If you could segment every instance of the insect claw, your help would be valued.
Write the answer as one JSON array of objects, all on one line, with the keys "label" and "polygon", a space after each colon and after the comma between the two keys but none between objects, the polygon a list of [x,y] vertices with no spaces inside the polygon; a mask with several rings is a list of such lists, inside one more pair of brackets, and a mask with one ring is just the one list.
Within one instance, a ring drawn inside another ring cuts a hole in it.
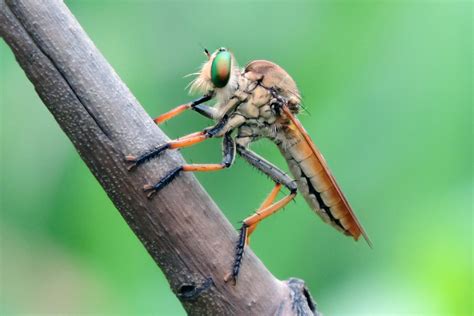
[{"label": "insect claw", "polygon": [[127,155],[125,158],[126,161],[131,162],[136,162],[137,158],[136,156],[132,155]]},{"label": "insect claw", "polygon": [[146,183],[143,187],[144,192],[145,191],[149,191],[154,189],[153,185],[147,184]]},{"label": "insect claw", "polygon": [[136,168],[136,164],[134,163],[129,165],[128,164],[127,169],[129,171],[131,171]]},{"label": "insect claw", "polygon": [[152,190],[147,194],[147,198],[150,199],[151,199],[156,192],[156,190]]},{"label": "insect claw", "polygon": [[234,276],[232,272],[227,273],[224,277],[224,282],[226,283],[232,280],[232,284],[235,286],[236,285],[236,281],[237,281],[235,276]]},{"label": "insect claw", "polygon": [[154,194],[156,194],[157,190],[155,186],[149,184],[145,184],[143,187],[143,191],[147,192],[147,198],[150,199],[151,199]]},{"label": "insect claw", "polygon": [[126,163],[128,163],[127,168],[128,171],[130,171],[134,169],[137,165],[137,157],[132,155],[127,155],[125,158]]}]

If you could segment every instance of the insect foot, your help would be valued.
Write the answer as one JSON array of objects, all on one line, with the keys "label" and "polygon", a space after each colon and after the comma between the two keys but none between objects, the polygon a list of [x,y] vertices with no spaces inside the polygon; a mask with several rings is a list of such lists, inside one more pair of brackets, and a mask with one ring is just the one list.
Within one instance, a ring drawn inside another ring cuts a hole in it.
[{"label": "insect foot", "polygon": [[183,170],[183,169],[182,165],[172,170],[164,177],[154,185],[148,184],[143,185],[143,190],[147,193],[147,197],[150,199],[158,192],[174,180],[179,173]]},{"label": "insect foot", "polygon": [[127,164],[127,169],[130,171],[136,168],[137,166],[137,157],[133,155],[128,155],[125,157],[125,161]]},{"label": "insect foot", "polygon": [[147,161],[157,157],[163,152],[169,148],[170,148],[170,144],[169,143],[165,143],[165,144],[159,146],[139,156],[129,155],[125,156],[125,160],[128,164],[127,169],[130,171]]},{"label": "insect foot", "polygon": [[241,266],[245,247],[247,235],[247,231],[248,227],[245,223],[241,226],[239,238],[235,249],[235,254],[234,261],[232,269],[232,271],[227,274],[224,278],[224,280],[226,283],[232,280],[234,286],[235,285],[236,285],[238,275],[240,271]]}]

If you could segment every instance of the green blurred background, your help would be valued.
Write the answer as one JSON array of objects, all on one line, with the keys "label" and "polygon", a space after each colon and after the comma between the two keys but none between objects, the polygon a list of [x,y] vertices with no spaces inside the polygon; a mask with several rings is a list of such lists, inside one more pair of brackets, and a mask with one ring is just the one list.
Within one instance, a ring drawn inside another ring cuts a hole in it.
[{"label": "green blurred background", "polygon": [[[242,66],[252,59],[269,59],[283,66],[299,84],[308,112],[299,117],[324,154],[345,193],[374,242],[373,250],[340,234],[316,217],[301,198],[260,226],[252,241],[252,248],[278,278],[298,277],[305,279],[324,315],[468,315],[472,313],[472,191],[472,55],[472,3],[445,1],[288,2],[78,1],[65,1],[86,31],[152,117],[190,99],[184,88],[191,79],[182,76],[195,71],[204,60],[201,45],[213,50],[224,45],[232,50]],[[170,290],[165,278],[120,216],[36,94],[4,42],[0,41],[1,67],[1,207],[0,218],[1,244],[1,276],[0,315],[46,314],[131,315],[139,314],[184,315],[184,311]],[[231,170],[197,176],[234,225],[253,211],[272,187],[270,181],[239,160]],[[202,128],[210,123],[196,114],[187,113],[162,127],[173,138]],[[219,141],[213,141],[182,152],[192,162],[219,162]],[[275,163],[286,167],[274,146],[263,140],[252,147]]]}]

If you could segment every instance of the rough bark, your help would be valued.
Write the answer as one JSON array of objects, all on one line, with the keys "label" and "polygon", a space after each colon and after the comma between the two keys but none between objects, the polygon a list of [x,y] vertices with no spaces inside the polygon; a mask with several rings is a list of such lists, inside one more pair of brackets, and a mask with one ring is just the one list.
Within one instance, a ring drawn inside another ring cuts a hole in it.
[{"label": "rough bark", "polygon": [[46,106],[72,142],[80,155],[104,189],[127,223],[165,274],[171,288],[190,315],[313,315],[315,309],[312,300],[302,281],[295,279],[284,281],[277,280],[248,248],[246,253],[237,286],[224,282],[224,275],[231,269],[237,233],[192,174],[183,174],[149,201],[142,190],[145,181],[152,183],[164,176],[166,172],[184,161],[178,152],[169,152],[132,172],[127,171],[124,156],[131,153],[140,153],[168,139],[154,123],[88,37],[65,5],[60,1],[0,0],[0,34],[14,52],[17,60]]}]

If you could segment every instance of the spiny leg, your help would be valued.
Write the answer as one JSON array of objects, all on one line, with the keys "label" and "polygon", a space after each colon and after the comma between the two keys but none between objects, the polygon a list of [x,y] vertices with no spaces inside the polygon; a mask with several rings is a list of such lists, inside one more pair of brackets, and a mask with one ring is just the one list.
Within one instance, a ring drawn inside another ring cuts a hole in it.
[{"label": "spiny leg", "polygon": [[197,99],[185,104],[179,106],[161,115],[154,119],[154,123],[160,124],[170,119],[179,115],[188,109],[192,109],[201,114],[209,118],[213,118],[213,109],[209,107],[204,105],[200,105],[200,104],[209,100],[213,97],[213,93],[209,93]]},{"label": "spiny leg", "polygon": [[[256,212],[256,214],[259,214],[259,212],[271,205],[274,201],[281,190],[282,186],[280,183],[276,183],[273,189],[267,197],[262,203],[261,205]],[[245,238],[245,245],[248,245],[250,241],[250,236],[256,228],[258,222],[247,228],[247,232]]]},{"label": "spiny leg", "polygon": [[[255,214],[245,219],[241,228],[239,239],[236,246],[235,255],[232,271],[225,277],[225,281],[233,279],[235,283],[239,272],[243,257],[245,247],[249,242],[249,235],[254,232],[258,223],[265,218],[273,214],[286,205],[296,196],[297,191],[296,182],[285,173],[275,166],[247,148],[237,145],[237,151],[247,162],[261,171],[274,180],[276,184],[274,188],[262,204]],[[281,189],[282,184],[290,190],[290,194],[284,198],[275,203],[272,203]]]},{"label": "spiny leg", "polygon": [[[296,191],[288,195],[284,198],[276,202],[271,204],[264,208],[261,208],[252,215],[248,217],[244,220],[243,225],[247,227],[245,236],[244,240],[246,245],[250,244],[249,243],[249,238],[251,234],[255,229],[257,224],[264,219],[275,213],[282,208],[288,204],[296,195]],[[273,192],[269,195],[271,196]],[[275,196],[272,197],[275,199]]]},{"label": "spiny leg", "polygon": [[236,148],[235,147],[235,143],[231,137],[230,134],[226,134],[223,139],[223,161],[219,164],[188,164],[180,166],[172,170],[164,177],[154,185],[146,184],[144,187],[144,191],[148,192],[147,195],[149,199],[156,193],[162,189],[171,182],[178,176],[180,172],[201,172],[222,170],[223,169],[228,168],[233,164],[235,157]]},{"label": "spiny leg", "polygon": [[222,106],[218,109],[201,104],[213,98],[214,94],[214,90],[205,95],[189,103],[181,105],[165,113],[154,119],[154,120],[158,125],[172,118],[177,116],[187,110],[191,109],[204,116],[211,119],[217,119],[221,117],[225,114],[230,113],[234,109],[241,103],[247,100],[248,96],[248,93],[242,92],[237,90],[227,103]]},{"label": "spiny leg", "polygon": [[[241,228],[240,233],[239,239],[236,248],[235,253],[234,264],[233,262],[232,272],[227,275],[224,279],[227,283],[231,278],[235,284],[239,273],[242,262],[245,246],[248,245],[249,235],[255,230],[256,226],[259,222],[272,215],[287,205],[296,195],[296,191],[291,193],[282,199],[262,209],[260,209],[254,214],[245,219]],[[267,199],[271,197],[273,192],[272,192]],[[276,197],[272,197],[273,199]]]},{"label": "spiny leg", "polygon": [[240,145],[237,145],[237,153],[243,158],[251,165],[259,170],[271,178],[274,182],[283,184],[286,187],[291,191],[296,191],[297,187],[295,181],[284,172],[274,165],[256,153]]},{"label": "spiny leg", "polygon": [[211,136],[205,131],[200,132],[196,132],[175,140],[173,140],[158,146],[153,149],[138,156],[132,155],[128,155],[124,158],[129,164],[127,168],[131,170],[144,163],[145,162],[158,156],[163,152],[168,149],[172,149],[188,147],[199,143],[205,140]]},{"label": "spiny leg", "polygon": [[139,156],[131,155],[126,156],[125,160],[129,163],[128,170],[132,170],[139,165],[149,160],[158,156],[167,149],[174,149],[188,147],[201,142],[209,138],[216,137],[221,137],[242,124],[246,119],[240,115],[233,115],[229,117],[224,115],[215,125],[200,132],[193,133],[178,139],[170,141],[155,148]]}]

